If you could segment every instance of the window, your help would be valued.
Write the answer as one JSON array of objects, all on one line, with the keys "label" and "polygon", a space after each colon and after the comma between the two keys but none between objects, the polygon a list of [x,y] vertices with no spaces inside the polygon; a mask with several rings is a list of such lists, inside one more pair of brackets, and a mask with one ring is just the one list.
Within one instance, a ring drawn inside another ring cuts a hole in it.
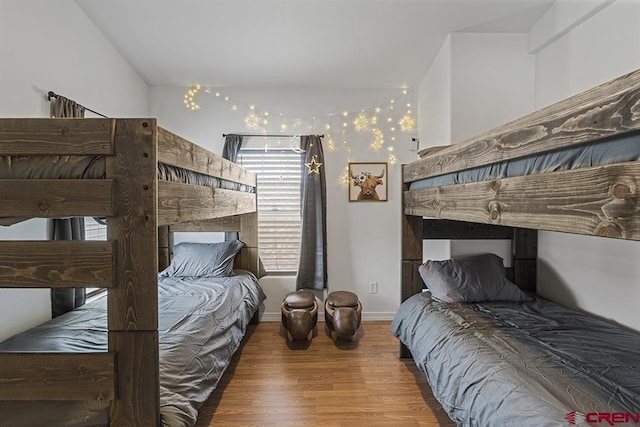
[{"label": "window", "polygon": [[[104,241],[107,240],[107,231],[106,226],[97,222],[91,217],[85,217],[85,240],[100,240]],[[86,287],[86,296],[89,297],[94,296],[100,293],[105,291],[105,288]]]},{"label": "window", "polygon": [[264,149],[242,148],[236,161],[242,166],[257,173],[258,199],[258,235],[260,255],[266,271],[271,272],[297,272],[301,234],[300,196],[301,186],[302,154],[292,149]]}]

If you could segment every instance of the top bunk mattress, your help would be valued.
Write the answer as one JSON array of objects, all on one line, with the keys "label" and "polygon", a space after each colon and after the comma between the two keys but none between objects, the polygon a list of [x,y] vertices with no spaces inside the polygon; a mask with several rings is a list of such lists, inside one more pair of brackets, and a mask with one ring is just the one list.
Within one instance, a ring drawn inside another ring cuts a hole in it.
[{"label": "top bunk mattress", "polygon": [[[0,156],[0,179],[101,179],[105,177],[106,163],[104,157],[100,156]],[[158,162],[158,170],[157,177],[161,180],[219,188],[252,193],[256,191],[254,187],[207,175],[182,168]]]},{"label": "top bunk mattress", "polygon": [[632,161],[640,161],[640,133],[636,133],[612,139],[605,139],[576,146],[505,161],[422,179],[411,183],[409,189],[414,190],[431,188],[450,185],[494,180],[502,178],[531,175],[538,173],[553,172]]},{"label": "top bunk mattress", "polygon": [[401,304],[390,329],[410,350],[417,366],[424,372],[437,398],[455,422],[467,426],[550,426],[563,425],[566,416],[572,413],[631,413],[635,417],[640,407],[640,334],[629,331],[583,313],[569,309],[538,297],[528,302],[439,303],[431,299],[427,291],[413,296]]}]

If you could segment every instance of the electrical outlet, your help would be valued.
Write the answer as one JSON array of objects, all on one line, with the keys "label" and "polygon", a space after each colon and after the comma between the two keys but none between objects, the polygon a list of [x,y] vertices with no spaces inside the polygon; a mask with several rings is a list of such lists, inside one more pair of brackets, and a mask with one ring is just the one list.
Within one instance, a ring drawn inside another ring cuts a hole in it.
[{"label": "electrical outlet", "polygon": [[416,138],[412,138],[409,144],[409,149],[412,151],[417,151],[418,149],[419,144],[419,140]]},{"label": "electrical outlet", "polygon": [[374,294],[378,292],[378,283],[374,281],[370,282],[369,283],[369,292],[370,294]]}]

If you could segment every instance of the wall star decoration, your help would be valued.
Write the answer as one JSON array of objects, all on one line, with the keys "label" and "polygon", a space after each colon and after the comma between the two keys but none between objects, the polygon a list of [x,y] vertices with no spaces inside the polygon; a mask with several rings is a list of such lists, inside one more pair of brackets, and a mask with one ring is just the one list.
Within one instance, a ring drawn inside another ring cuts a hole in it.
[{"label": "wall star decoration", "polygon": [[319,174],[319,170],[323,163],[317,161],[316,156],[317,155],[314,155],[309,163],[305,163],[305,165],[308,169],[308,175],[312,174],[313,173]]}]

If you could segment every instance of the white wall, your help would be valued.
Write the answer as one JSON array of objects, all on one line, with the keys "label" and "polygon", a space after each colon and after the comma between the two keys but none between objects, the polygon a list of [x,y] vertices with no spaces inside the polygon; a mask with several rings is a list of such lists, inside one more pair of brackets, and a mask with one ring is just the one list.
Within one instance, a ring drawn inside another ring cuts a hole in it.
[{"label": "white wall", "polygon": [[[480,133],[529,113],[534,110],[535,57],[527,53],[527,34],[495,33],[453,33],[447,38],[420,87],[420,138],[421,148],[436,145],[445,145],[461,142]],[[507,242],[477,241],[424,241],[424,257],[431,259],[440,259],[474,253],[492,251],[504,257],[506,265],[510,265],[510,248]]]},{"label": "white wall", "polygon": [[[112,116],[149,116],[149,102],[147,86],[106,40],[78,6],[73,2],[55,2],[44,0],[0,0],[0,113],[0,117],[49,117],[49,104],[43,96],[50,90],[60,93],[104,114]],[[0,340],[50,318],[49,290],[10,290],[2,289],[0,295]],[[45,239],[45,220],[32,220],[12,227],[0,227],[0,239]]]},{"label": "white wall", "polygon": [[[391,319],[400,302],[400,164],[415,160],[415,152],[409,150],[409,141],[417,134],[396,131],[395,152],[399,159],[395,165],[389,164],[389,201],[377,203],[348,203],[347,189],[340,181],[349,160],[363,162],[387,162],[388,150],[373,152],[368,148],[372,140],[370,132],[355,132],[352,125],[353,117],[349,117],[347,130],[343,136],[341,132],[343,119],[339,117],[328,118],[330,113],[339,113],[345,110],[355,112],[396,100],[397,109],[405,103],[405,97],[400,90],[332,89],[287,89],[219,88],[220,92],[238,103],[240,107],[238,111],[231,110],[231,104],[213,94],[201,93],[195,98],[202,108],[195,111],[187,110],[183,104],[184,89],[158,87],[151,90],[152,112],[165,127],[215,152],[221,153],[224,141],[222,133],[261,133],[246,128],[244,121],[250,104],[255,104],[260,112],[269,111],[268,133],[279,134],[281,122],[277,113],[284,113],[285,123],[315,116],[316,120],[305,121],[297,129],[289,128],[286,133],[324,134],[325,169],[327,178],[328,274],[328,290],[349,290],[358,294],[363,304],[364,319]],[[279,320],[280,304],[286,293],[295,290],[294,278],[273,275],[260,280],[267,296],[265,320]],[[248,143],[278,145],[277,139],[247,139]],[[368,286],[369,281],[378,281],[378,294],[369,294]],[[330,153],[328,146],[330,136],[334,139],[336,150]],[[409,103],[416,96],[410,92],[407,96]],[[387,133],[385,145],[389,145],[391,133]],[[288,146],[288,138],[279,142]],[[331,125],[330,131],[325,128],[326,122]],[[386,119],[384,112],[379,118]]]},{"label": "white wall", "polygon": [[[637,308],[640,304],[640,244],[634,242],[548,232],[541,232],[539,239],[538,292],[542,295],[570,306],[577,307],[640,331],[640,319],[637,315]],[[539,52],[536,58],[536,108],[540,108],[621,75],[640,67],[640,3],[632,0],[617,0],[594,16]]]}]

